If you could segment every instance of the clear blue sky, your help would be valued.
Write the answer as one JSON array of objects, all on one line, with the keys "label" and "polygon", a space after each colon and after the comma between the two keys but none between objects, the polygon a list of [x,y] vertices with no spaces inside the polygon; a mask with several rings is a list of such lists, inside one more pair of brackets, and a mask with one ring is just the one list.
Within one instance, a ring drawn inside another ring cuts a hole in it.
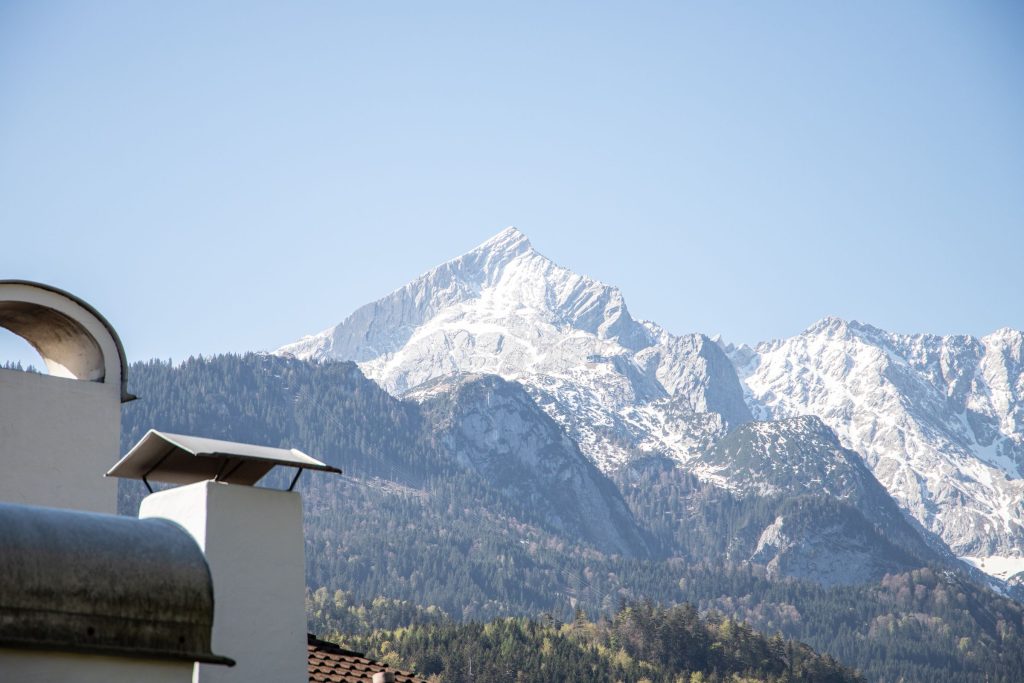
[{"label": "clear blue sky", "polygon": [[676,333],[701,331],[744,342],[791,335],[827,314],[853,318],[898,331],[983,334],[1001,326],[1024,327],[1024,2],[714,3],[173,2],[24,2],[0,1],[0,276],[40,280],[71,290],[99,308],[119,330],[132,360],[274,347],[342,320],[349,312],[514,223],[553,260],[622,288],[633,315],[658,321]]}]

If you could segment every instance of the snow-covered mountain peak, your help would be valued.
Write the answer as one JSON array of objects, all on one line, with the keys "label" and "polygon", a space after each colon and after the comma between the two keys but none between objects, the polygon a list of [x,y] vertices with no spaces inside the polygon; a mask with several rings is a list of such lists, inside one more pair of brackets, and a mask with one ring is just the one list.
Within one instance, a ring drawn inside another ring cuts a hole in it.
[{"label": "snow-covered mountain peak", "polygon": [[807,327],[802,333],[806,335],[845,333],[848,329],[849,323],[845,319],[833,316],[826,316]]},{"label": "snow-covered mountain peak", "polygon": [[[459,373],[493,374],[524,384],[551,415],[577,437],[585,454],[606,467],[630,457],[638,440],[661,453],[679,455],[676,430],[692,431],[676,418],[668,419],[659,411],[717,412],[727,424],[737,424],[750,418],[733,366],[719,347],[702,335],[676,337],[654,324],[633,320],[619,289],[563,267],[537,252],[522,231],[510,227],[463,255],[439,265],[384,298],[360,308],[335,327],[278,349],[277,353],[308,359],[340,359],[357,361],[364,372],[393,394],[405,394],[431,380]],[[656,429],[658,437],[650,440],[647,429]]]},{"label": "snow-covered mountain peak", "polygon": [[542,261],[548,260],[535,251],[528,237],[514,226],[510,226],[463,255],[450,260],[429,271],[407,285],[413,287],[448,275],[463,280],[480,283],[493,284],[499,280],[505,268],[514,261],[525,258]]},{"label": "snow-covered mountain peak", "polygon": [[533,249],[529,238],[515,226],[509,226],[475,248],[469,253],[488,252],[494,254],[511,254],[515,255]]},{"label": "snow-covered mountain peak", "polygon": [[514,227],[509,227],[465,254],[450,260],[421,275],[384,298],[360,308],[339,325],[280,348],[275,352],[305,359],[336,358],[364,361],[394,354],[410,341],[416,328],[444,313],[447,320],[466,323],[468,318],[526,318],[562,329],[571,328],[637,350],[651,344],[651,334],[647,328],[633,320],[618,289],[560,266],[536,251],[525,234]]},{"label": "snow-covered mountain peak", "polygon": [[1022,350],[1024,350],[1024,331],[1008,327],[1003,327],[981,338],[981,341],[986,345],[998,345],[1011,353],[1015,353],[1018,359],[1021,359]]},{"label": "snow-covered mountain peak", "polygon": [[855,338],[876,341],[888,335],[885,331],[872,325],[854,320],[848,320],[834,316],[826,316],[804,330],[801,336],[816,337],[822,336],[834,339],[851,339]]}]

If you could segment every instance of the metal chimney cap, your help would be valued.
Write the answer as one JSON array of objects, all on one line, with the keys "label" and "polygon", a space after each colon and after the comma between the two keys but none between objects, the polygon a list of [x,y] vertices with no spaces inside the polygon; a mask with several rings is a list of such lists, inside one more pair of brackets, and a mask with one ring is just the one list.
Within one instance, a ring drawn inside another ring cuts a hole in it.
[{"label": "metal chimney cap", "polygon": [[316,470],[341,474],[341,470],[315,459],[296,449],[275,448],[151,430],[108,472],[106,476],[143,480],[149,486],[148,480],[179,484],[189,484],[212,479],[221,482],[252,486],[277,465],[297,469],[292,488],[303,469]]}]

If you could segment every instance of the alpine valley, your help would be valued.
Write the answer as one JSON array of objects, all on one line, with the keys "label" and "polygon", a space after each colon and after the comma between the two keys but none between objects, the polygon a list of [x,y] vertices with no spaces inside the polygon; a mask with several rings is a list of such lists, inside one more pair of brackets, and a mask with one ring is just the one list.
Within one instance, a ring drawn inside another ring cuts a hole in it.
[{"label": "alpine valley", "polygon": [[[852,321],[825,319],[791,339],[739,347],[699,334],[677,336],[654,323],[632,319],[620,290],[567,270],[538,253],[522,233],[510,227],[468,253],[433,269],[385,297],[356,310],[338,325],[269,353],[133,364],[129,388],[141,397],[124,408],[122,446],[126,450],[149,428],[298,448],[346,471],[343,476],[304,478],[309,622],[319,635],[358,635],[370,643],[397,643],[411,631],[377,631],[439,622],[452,625],[511,616],[540,619],[550,638],[581,629],[612,629],[622,615],[648,614],[638,603],[692,604],[713,623],[740,619],[765,632],[802,640],[875,681],[1024,681],[1024,608],[1019,601],[1024,572],[1024,334],[1007,329],[979,338],[894,334]],[[120,509],[130,513],[143,493],[140,484],[121,482]]]}]

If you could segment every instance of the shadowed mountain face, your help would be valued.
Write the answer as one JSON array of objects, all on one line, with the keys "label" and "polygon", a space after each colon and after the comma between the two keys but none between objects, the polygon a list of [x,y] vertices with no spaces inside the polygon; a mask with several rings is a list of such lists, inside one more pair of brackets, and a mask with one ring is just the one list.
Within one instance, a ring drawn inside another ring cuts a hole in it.
[{"label": "shadowed mountain face", "polygon": [[581,454],[577,446],[554,421],[537,406],[521,385],[503,380],[493,375],[459,375],[425,385],[415,394],[435,434],[439,446],[459,463],[478,472],[492,487],[543,516],[548,525],[566,537],[587,539],[600,549],[629,556],[647,556],[647,541],[615,486]]},{"label": "shadowed mountain face", "polygon": [[767,566],[772,576],[790,576],[831,584],[848,584],[882,579],[883,575],[926,564],[953,563],[953,558],[937,538],[930,545],[904,517],[899,508],[856,453],[842,447],[833,431],[816,417],[808,416],[769,422],[750,422],[732,431],[699,459],[707,468],[706,473],[717,478],[726,487],[743,496],[775,497],[784,501],[769,525],[762,530],[750,560]]},{"label": "shadowed mountain face", "polygon": [[856,453],[842,447],[834,432],[817,417],[807,416],[770,422],[752,422],[742,426],[721,439],[701,460],[716,470],[732,490],[749,495],[795,497],[811,495],[836,499],[853,507],[869,522],[918,558],[933,561],[940,559],[904,517],[899,508]]},{"label": "shadowed mountain face", "polygon": [[[417,396],[423,404],[391,397],[350,363],[313,364],[269,356],[249,355],[243,358],[228,356],[190,362],[177,369],[153,362],[137,373],[149,381],[139,389],[148,393],[125,412],[123,447],[126,451],[149,427],[253,443],[298,447],[353,475],[379,477],[419,489],[435,479],[461,479],[498,503],[499,512],[607,553],[643,557],[649,554],[645,536],[615,487],[581,453],[569,437],[529,397],[520,385],[492,376],[463,376],[436,382]],[[125,493],[122,509],[128,511],[142,493],[138,484]],[[324,478],[308,475],[315,483]]]}]

